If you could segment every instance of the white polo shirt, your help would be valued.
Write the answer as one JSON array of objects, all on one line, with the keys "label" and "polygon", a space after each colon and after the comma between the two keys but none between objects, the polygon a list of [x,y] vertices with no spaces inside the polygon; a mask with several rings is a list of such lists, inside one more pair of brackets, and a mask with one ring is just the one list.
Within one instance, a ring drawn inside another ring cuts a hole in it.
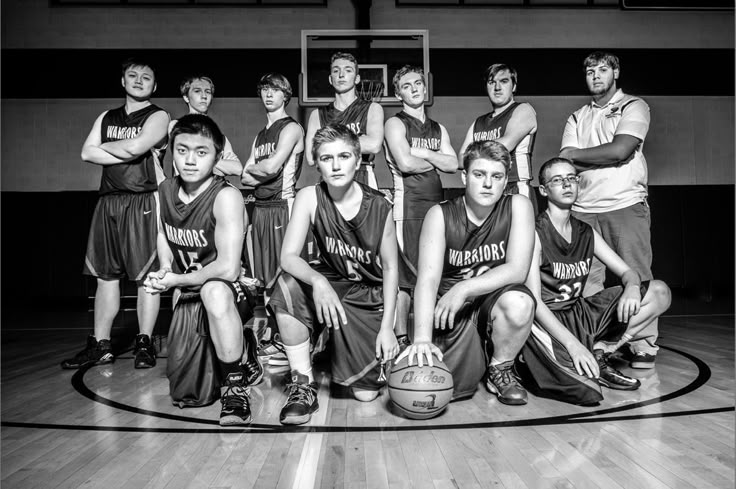
[{"label": "white polo shirt", "polygon": [[650,123],[650,108],[642,99],[624,94],[620,88],[605,106],[600,106],[593,102],[580,108],[568,118],[562,140],[561,147],[589,148],[612,142],[615,135],[623,134],[630,135],[641,141],[630,160],[620,164],[603,167],[599,167],[581,172],[578,198],[572,209],[576,211],[594,213],[602,213],[624,208],[645,200],[647,196],[647,165],[642,151],[644,142]]}]

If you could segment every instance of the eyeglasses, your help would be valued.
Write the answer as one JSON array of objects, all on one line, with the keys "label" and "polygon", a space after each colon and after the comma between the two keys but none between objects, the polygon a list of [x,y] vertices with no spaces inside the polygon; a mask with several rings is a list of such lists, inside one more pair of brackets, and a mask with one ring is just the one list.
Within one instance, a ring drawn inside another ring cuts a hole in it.
[{"label": "eyeglasses", "polygon": [[556,176],[552,178],[544,184],[553,187],[557,187],[562,185],[565,183],[574,184],[578,184],[580,180],[580,175],[569,175],[565,177]]}]

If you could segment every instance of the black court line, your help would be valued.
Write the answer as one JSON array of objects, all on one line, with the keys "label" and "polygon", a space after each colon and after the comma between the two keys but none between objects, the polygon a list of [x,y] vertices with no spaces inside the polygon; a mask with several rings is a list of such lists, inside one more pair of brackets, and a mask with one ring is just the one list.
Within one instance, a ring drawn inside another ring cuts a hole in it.
[{"label": "black court line", "polygon": [[705,362],[690,354],[672,347],[660,346],[692,361],[698,369],[698,375],[691,383],[671,393],[648,400],[617,407],[550,417],[503,421],[437,425],[355,426],[293,426],[258,424],[252,424],[245,427],[221,428],[217,420],[207,420],[157,412],[126,405],[100,396],[89,389],[83,382],[84,375],[89,368],[81,369],[72,376],[72,386],[82,395],[93,401],[118,409],[138,414],[197,424],[218,426],[218,428],[157,428],[51,424],[47,423],[28,423],[3,421],[0,426],[34,428],[91,431],[148,432],[173,433],[262,433],[267,434],[290,433],[322,433],[415,431],[518,427],[636,420],[686,416],[735,411],[734,406],[695,410],[622,416],[602,416],[609,414],[622,412],[671,400],[694,391],[706,383],[711,378],[711,370]]}]

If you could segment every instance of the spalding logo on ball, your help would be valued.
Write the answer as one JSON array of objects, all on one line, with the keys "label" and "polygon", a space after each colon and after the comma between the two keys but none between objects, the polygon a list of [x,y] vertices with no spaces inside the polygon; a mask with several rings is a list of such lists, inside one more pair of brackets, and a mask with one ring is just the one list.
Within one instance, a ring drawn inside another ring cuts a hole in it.
[{"label": "spalding logo on ball", "polygon": [[426,364],[421,367],[415,364],[411,366],[408,365],[408,356],[404,358],[394,366],[388,380],[388,391],[392,402],[398,412],[411,419],[428,419],[438,415],[446,408],[451,399],[454,385],[452,376],[446,365],[436,357],[433,357],[434,366],[430,367]]}]

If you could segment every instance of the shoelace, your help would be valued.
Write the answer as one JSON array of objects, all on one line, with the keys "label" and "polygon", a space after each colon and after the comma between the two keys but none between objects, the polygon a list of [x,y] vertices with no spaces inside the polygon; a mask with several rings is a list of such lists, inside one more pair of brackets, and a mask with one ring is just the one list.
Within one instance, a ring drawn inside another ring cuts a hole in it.
[{"label": "shoelace", "polygon": [[245,390],[242,386],[234,385],[229,385],[221,397],[221,402],[225,408],[231,411],[238,408],[247,408],[249,404],[249,399]]},{"label": "shoelace", "polygon": [[512,367],[502,368],[504,369],[494,368],[495,371],[492,376],[492,380],[494,384],[498,386],[503,385],[510,385],[518,383],[516,378],[512,371]]},{"label": "shoelace", "polygon": [[286,387],[289,391],[288,398],[287,402],[291,403],[298,402],[304,402],[309,405],[313,404],[314,400],[314,392],[310,386],[306,384],[298,383],[289,383]]}]

